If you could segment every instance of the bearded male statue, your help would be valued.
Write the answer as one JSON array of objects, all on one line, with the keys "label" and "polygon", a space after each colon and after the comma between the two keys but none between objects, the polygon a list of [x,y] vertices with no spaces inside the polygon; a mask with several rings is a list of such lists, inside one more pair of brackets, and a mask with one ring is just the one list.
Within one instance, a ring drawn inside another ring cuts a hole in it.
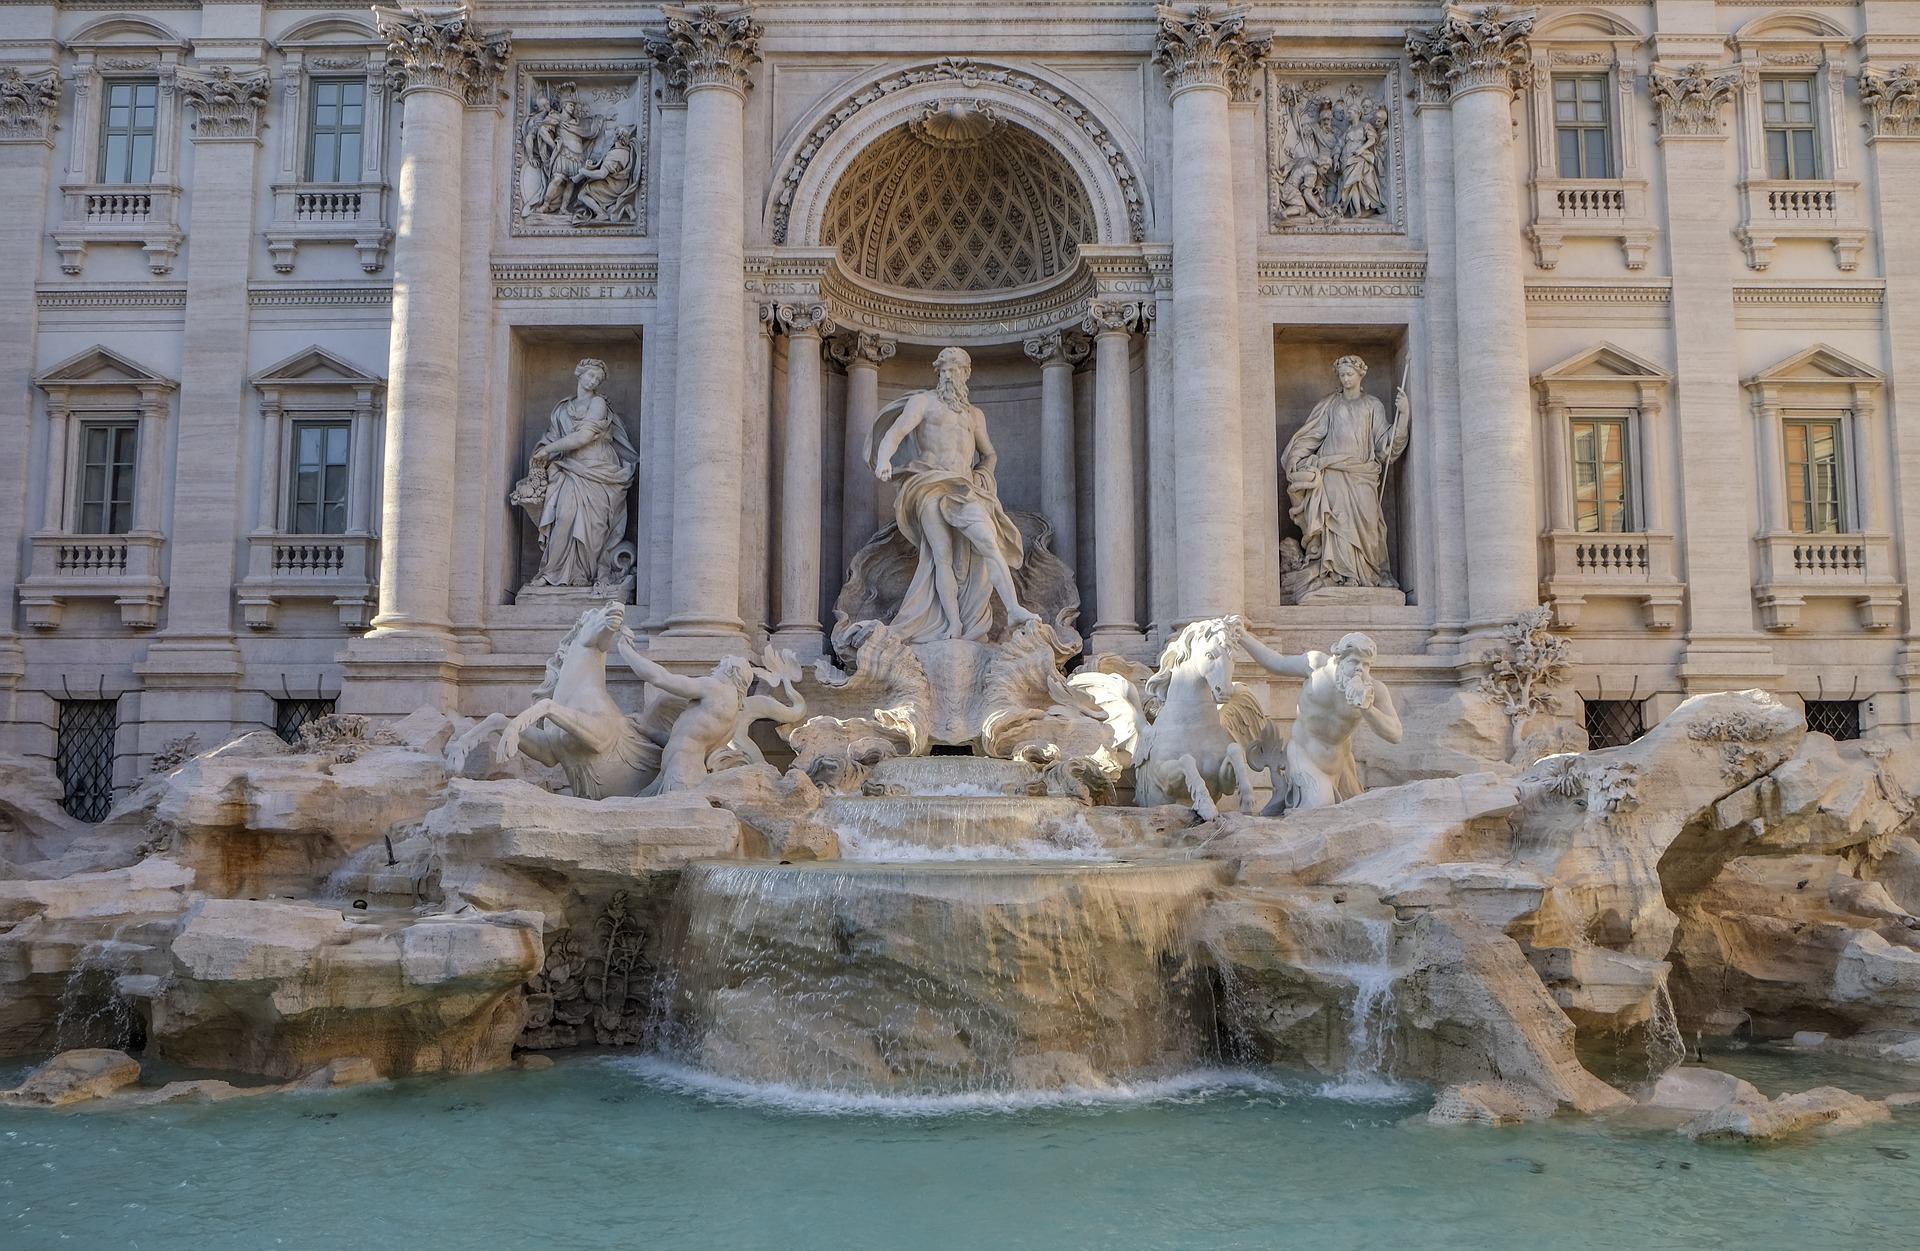
[{"label": "bearded male statue", "polygon": [[1276,767],[1272,800],[1263,815],[1276,816],[1291,808],[1319,808],[1358,796],[1363,790],[1351,740],[1363,722],[1388,743],[1400,743],[1405,731],[1386,685],[1370,674],[1378,648],[1366,633],[1349,633],[1334,644],[1331,653],[1314,650],[1290,657],[1271,649],[1246,632],[1240,618],[1233,618],[1237,641],[1252,659],[1272,674],[1303,678],[1291,740],[1286,745],[1284,770]]},{"label": "bearded male statue", "polygon": [[1038,617],[1019,604],[1011,571],[1022,563],[1022,536],[999,501],[994,471],[997,461],[982,411],[967,399],[971,360],[964,350],[950,346],[935,358],[936,386],[895,400],[879,412],[865,448],[867,462],[881,482],[900,479],[895,512],[899,532],[917,549],[918,559],[907,592],[890,625],[893,636],[907,643],[986,639],[993,627],[992,596],[1000,595],[1010,630]]},{"label": "bearded male statue", "polygon": [[1300,532],[1309,589],[1332,586],[1396,588],[1388,566],[1388,537],[1382,501],[1386,476],[1408,442],[1410,407],[1405,391],[1397,390],[1394,418],[1389,423],[1383,403],[1360,388],[1368,367],[1360,357],[1348,354],[1334,363],[1341,389],[1321,400],[1284,448],[1281,461],[1291,505],[1290,514]]}]

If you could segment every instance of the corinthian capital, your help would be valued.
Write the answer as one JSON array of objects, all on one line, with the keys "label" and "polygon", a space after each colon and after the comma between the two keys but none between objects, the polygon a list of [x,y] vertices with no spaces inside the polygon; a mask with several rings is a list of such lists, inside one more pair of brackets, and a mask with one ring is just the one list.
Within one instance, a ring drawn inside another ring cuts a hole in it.
[{"label": "corinthian capital", "polygon": [[861,363],[877,366],[894,356],[897,350],[897,342],[860,329],[835,336],[830,342],[829,351],[833,359],[844,368]]},{"label": "corinthian capital", "polygon": [[1082,327],[1085,333],[1094,335],[1117,332],[1130,334],[1145,328],[1155,315],[1155,306],[1150,302],[1100,301],[1090,301]]},{"label": "corinthian capital", "polygon": [[1475,91],[1493,89],[1510,93],[1524,87],[1530,78],[1530,36],[1536,11],[1493,5],[1475,8],[1449,4],[1438,27],[1409,29],[1406,40],[1407,52],[1424,94],[1436,94],[1451,98]]},{"label": "corinthian capital", "polygon": [[649,38],[654,57],[663,64],[669,88],[682,93],[714,85],[743,94],[751,88],[751,68],[762,60],[757,49],[763,30],[746,7],[724,7],[712,4],[687,7],[662,5],[667,25],[665,35]]},{"label": "corinthian capital", "polygon": [[177,76],[180,89],[197,114],[194,137],[196,142],[252,141],[257,139],[261,112],[268,95],[268,80],[264,71],[255,71],[242,75],[230,67],[219,66],[204,74],[180,71]]},{"label": "corinthian capital", "polygon": [[13,66],[0,67],[0,143],[25,142],[51,143],[55,107],[60,96],[60,80],[56,70],[47,69],[34,73],[26,73]]},{"label": "corinthian capital", "polygon": [[1195,87],[1225,89],[1235,101],[1249,99],[1253,71],[1271,44],[1271,35],[1249,34],[1246,29],[1246,7],[1219,8],[1204,3],[1187,12],[1168,5],[1155,6],[1159,24],[1153,60],[1162,67],[1174,95]]},{"label": "corinthian capital", "polygon": [[1649,70],[1649,87],[1659,111],[1659,128],[1662,136],[1704,136],[1719,137],[1724,134],[1722,123],[1724,108],[1741,82],[1739,68],[1711,71],[1702,63],[1694,62],[1677,71],[1656,64]]},{"label": "corinthian capital", "polygon": [[1889,69],[1870,65],[1863,68],[1860,84],[1861,97],[1869,112],[1871,137],[1875,139],[1898,138],[1920,138],[1920,67],[1911,62]]},{"label": "corinthian capital", "polygon": [[377,25],[388,44],[387,67],[389,80],[403,96],[417,90],[436,91],[454,95],[473,108],[493,104],[511,44],[505,31],[477,31],[470,8],[462,6],[395,8],[375,5]]}]

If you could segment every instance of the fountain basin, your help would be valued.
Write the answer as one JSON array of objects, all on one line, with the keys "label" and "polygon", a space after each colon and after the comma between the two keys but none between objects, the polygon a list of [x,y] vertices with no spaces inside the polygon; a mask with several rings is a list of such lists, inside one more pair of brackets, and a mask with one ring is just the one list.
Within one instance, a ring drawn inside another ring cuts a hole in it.
[{"label": "fountain basin", "polygon": [[825,1089],[935,1092],[1098,1085],[1188,1067],[1206,1052],[1214,1032],[1211,994],[1196,942],[1204,902],[1230,875],[1215,861],[1156,862],[811,863],[790,865],[696,862],[683,872],[665,970],[663,1044],[711,1072],[744,1080]]},{"label": "fountain basin", "polygon": [[[1073,798],[888,795],[884,796],[836,796],[822,802],[817,818],[841,834],[849,859],[884,859],[891,848],[1002,848],[1020,850],[1035,844],[1093,849],[1099,842],[1090,829],[1080,830],[1087,807]],[[878,844],[882,854],[862,855],[862,844]]]}]

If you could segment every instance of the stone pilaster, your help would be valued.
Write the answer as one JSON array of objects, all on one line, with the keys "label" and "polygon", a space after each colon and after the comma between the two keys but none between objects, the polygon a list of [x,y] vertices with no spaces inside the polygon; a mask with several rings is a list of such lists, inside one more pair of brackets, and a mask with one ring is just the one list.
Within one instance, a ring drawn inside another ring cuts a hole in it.
[{"label": "stone pilaster", "polygon": [[1053,551],[1071,567],[1077,565],[1076,492],[1075,488],[1073,374],[1076,365],[1085,359],[1088,346],[1083,338],[1058,331],[1026,338],[1022,343],[1026,355],[1041,366],[1041,511],[1053,529]]},{"label": "stone pilaster", "polygon": [[829,351],[847,373],[843,450],[841,571],[849,570],[854,557],[892,517],[883,513],[878,481],[865,459],[865,447],[878,412],[878,366],[896,354],[897,342],[863,331],[849,331],[833,338]]},{"label": "stone pilaster", "polygon": [[1524,284],[1525,267],[1514,166],[1512,102],[1529,75],[1532,10],[1449,6],[1439,26],[1408,31],[1407,50],[1424,90],[1445,95],[1452,113],[1455,266],[1472,280],[1456,283],[1462,459],[1487,503],[1464,512],[1469,625],[1483,631],[1535,605],[1538,593],[1535,461],[1530,405]]},{"label": "stone pilaster", "polygon": [[742,454],[746,326],[740,310],[745,261],[744,104],[762,30],[745,8],[666,6],[666,34],[653,42],[657,55],[667,66],[669,82],[686,95],[685,158],[682,165],[674,465],[677,482],[673,523],[673,578],[668,633],[740,637]]},{"label": "stone pilaster", "polygon": [[1239,309],[1230,100],[1249,91],[1252,74],[1270,41],[1247,32],[1245,8],[1221,9],[1203,5],[1187,11],[1159,5],[1155,59],[1167,78],[1173,111],[1170,214],[1173,288],[1172,409],[1178,416],[1173,468],[1176,538],[1175,623],[1243,611],[1244,605],[1244,518]]},{"label": "stone pilaster", "polygon": [[1155,312],[1152,302],[1091,302],[1082,329],[1093,336],[1095,345],[1094,462],[1094,526],[1096,607],[1090,650],[1134,654],[1141,645],[1137,603],[1138,565],[1131,373],[1131,338],[1150,323]]},{"label": "stone pilaster", "polygon": [[772,306],[774,323],[787,337],[787,380],[783,447],[780,462],[779,584],[776,640],[779,646],[817,655],[822,645],[820,612],[823,448],[824,431],[822,362],[823,336],[833,329],[825,305],[818,303],[784,303]]}]

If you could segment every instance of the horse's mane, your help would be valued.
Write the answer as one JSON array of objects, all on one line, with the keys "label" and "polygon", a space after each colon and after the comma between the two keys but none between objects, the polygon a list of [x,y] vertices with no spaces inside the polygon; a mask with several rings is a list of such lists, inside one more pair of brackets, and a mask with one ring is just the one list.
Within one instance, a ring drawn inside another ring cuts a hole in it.
[{"label": "horse's mane", "polygon": [[1208,619],[1190,623],[1184,627],[1171,639],[1163,650],[1157,671],[1147,680],[1145,690],[1149,698],[1164,702],[1174,668],[1189,661],[1196,645],[1210,630],[1214,623]]}]

